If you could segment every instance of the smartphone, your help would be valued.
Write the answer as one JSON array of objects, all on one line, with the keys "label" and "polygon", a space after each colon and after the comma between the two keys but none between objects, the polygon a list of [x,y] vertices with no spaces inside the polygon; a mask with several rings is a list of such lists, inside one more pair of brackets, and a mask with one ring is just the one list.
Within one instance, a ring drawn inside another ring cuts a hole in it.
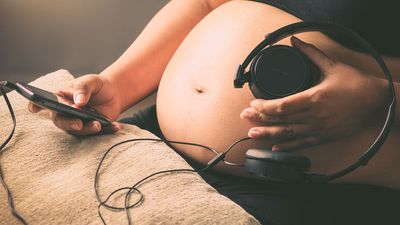
[{"label": "smartphone", "polygon": [[83,120],[85,122],[92,121],[94,120],[99,122],[104,127],[111,125],[111,121],[106,117],[97,112],[93,109],[89,107],[75,108],[69,105],[63,103],[59,101],[57,96],[55,94],[27,84],[22,82],[17,82],[14,87],[16,91],[29,100],[35,104],[48,109],[69,117],[76,117]]}]

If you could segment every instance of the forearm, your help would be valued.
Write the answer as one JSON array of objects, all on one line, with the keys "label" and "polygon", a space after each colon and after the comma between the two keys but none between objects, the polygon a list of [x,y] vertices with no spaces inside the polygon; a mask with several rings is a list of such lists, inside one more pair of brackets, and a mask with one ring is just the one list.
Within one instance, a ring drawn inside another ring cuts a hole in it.
[{"label": "forearm", "polygon": [[106,77],[118,88],[121,108],[121,112],[156,90],[164,70],[170,59],[182,41],[197,23],[211,11],[213,6],[206,0],[175,0],[170,2],[159,11],[148,24],[139,36],[119,59],[101,73],[101,75]]}]

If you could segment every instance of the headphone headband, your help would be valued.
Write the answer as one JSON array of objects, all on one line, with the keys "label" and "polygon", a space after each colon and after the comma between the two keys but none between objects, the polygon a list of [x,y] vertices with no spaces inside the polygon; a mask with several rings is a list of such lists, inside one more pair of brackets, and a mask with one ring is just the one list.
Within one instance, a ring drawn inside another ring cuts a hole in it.
[{"label": "headphone headband", "polygon": [[281,40],[287,37],[300,33],[314,31],[333,31],[338,33],[343,36],[347,37],[355,41],[368,53],[370,53],[378,63],[386,75],[389,71],[386,66],[383,60],[373,47],[363,38],[359,35],[353,31],[346,27],[338,24],[332,23],[311,22],[299,22],[287,25],[271,33],[266,34],[265,39],[256,46],[239,66],[235,78],[234,85],[237,89],[241,87],[249,80],[244,76],[245,72],[244,71],[259,52],[267,46],[272,45]]}]

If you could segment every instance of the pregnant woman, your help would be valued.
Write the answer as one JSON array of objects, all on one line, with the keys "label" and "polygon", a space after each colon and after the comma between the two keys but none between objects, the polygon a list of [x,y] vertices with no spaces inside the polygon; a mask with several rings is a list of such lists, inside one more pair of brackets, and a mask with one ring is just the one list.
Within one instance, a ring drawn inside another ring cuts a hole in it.
[{"label": "pregnant woman", "polygon": [[[286,25],[303,20],[341,23],[360,33],[380,52],[394,77],[396,89],[399,94],[400,80],[400,36],[391,31],[396,20],[393,4],[362,0],[309,1],[287,0],[242,1],[214,0],[175,0],[168,3],[149,23],[140,35],[120,58],[99,75],[87,75],[74,80],[72,84],[59,91],[59,95],[73,102],[78,106],[90,105],[111,119],[116,120],[122,112],[158,89],[156,105],[123,120],[137,125],[167,139],[203,144],[222,151],[236,140],[249,136],[251,140],[239,144],[227,156],[225,160],[239,164],[243,163],[245,151],[252,147],[272,148],[277,151],[291,150],[309,157],[312,161],[311,172],[332,173],[348,165],[367,149],[378,134],[385,116],[389,98],[386,81],[381,70],[370,56],[355,50],[350,43],[332,34],[309,32],[281,41],[280,44],[293,45],[311,59],[319,68],[323,75],[319,84],[307,90],[285,98],[274,100],[255,99],[248,87],[236,90],[233,86],[233,78],[237,67],[266,34]],[[253,180],[247,176],[243,168],[219,163],[214,171],[200,174],[208,183],[240,205],[264,224],[392,224],[400,224],[395,212],[399,209],[400,195],[395,189],[400,189],[400,137],[400,110],[397,110],[396,122],[390,136],[382,148],[366,167],[361,168],[329,185],[293,185]],[[117,132],[121,126],[115,122],[112,127],[104,128],[96,121],[86,123],[49,112],[56,126],[74,135],[86,135],[104,132]],[[174,149],[193,165],[207,163],[214,155],[208,151],[188,146],[172,145]],[[42,110],[35,105],[29,104],[30,111],[37,112]]]}]

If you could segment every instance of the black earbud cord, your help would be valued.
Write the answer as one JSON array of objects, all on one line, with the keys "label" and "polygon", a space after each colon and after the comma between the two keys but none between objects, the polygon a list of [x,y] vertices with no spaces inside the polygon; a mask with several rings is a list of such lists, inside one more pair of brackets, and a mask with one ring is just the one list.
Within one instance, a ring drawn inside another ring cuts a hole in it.
[{"label": "black earbud cord", "polygon": [[[8,206],[12,215],[22,224],[27,225],[27,223],[24,219],[17,211],[14,204],[12,192],[10,190],[4,179],[3,172],[1,166],[1,160],[0,163],[0,181],[5,190],[7,194],[8,202]],[[2,86],[2,83],[0,83],[0,91],[3,96],[6,103],[8,107],[13,123],[13,127],[11,132],[7,138],[0,146],[0,159],[3,152],[3,150],[8,143],[9,143],[13,136],[15,132],[16,124],[16,119],[14,111],[5,91]]]},{"label": "black earbud cord", "polygon": [[[203,172],[212,168],[221,161],[229,165],[238,166],[244,166],[242,165],[233,163],[225,161],[224,158],[227,153],[233,149],[233,147],[242,142],[251,139],[247,137],[236,141],[232,144],[224,151],[220,153],[213,149],[209,147],[203,145],[185,142],[175,141],[171,141],[153,138],[140,138],[132,139],[117,143],[108,149],[103,156],[96,171],[94,183],[94,187],[97,199],[99,203],[98,210],[98,214],[104,225],[106,223],[102,215],[100,210],[102,206],[111,210],[116,211],[125,211],[127,219],[129,225],[131,224],[131,217],[129,211],[129,209],[134,207],[142,203],[144,199],[143,193],[138,189],[141,184],[147,180],[157,175],[168,173],[179,172],[191,172],[195,173],[199,172]],[[134,184],[130,187],[123,187],[111,192],[105,200],[101,199],[98,189],[99,184],[99,175],[101,167],[105,159],[110,152],[116,147],[123,144],[130,142],[136,142],[139,141],[145,141],[164,142],[168,144],[178,144],[195,146],[203,148],[213,152],[217,155],[214,158],[210,160],[204,168],[198,169],[177,169],[165,170],[154,173],[147,176]],[[107,204],[111,197],[119,192],[126,190],[124,205],[123,207],[114,206]],[[131,195],[135,192],[141,196],[137,201],[132,204],[129,204]]]},{"label": "black earbud cord", "polygon": [[[243,165],[230,162],[224,160],[226,154],[233,149],[233,147],[242,142],[251,139],[248,137],[237,140],[223,152],[219,152],[209,147],[199,144],[176,141],[171,141],[154,138],[137,138],[123,141],[113,145],[104,154],[96,170],[94,181],[94,188],[97,200],[99,202],[98,209],[98,214],[103,223],[106,224],[101,212],[101,206],[113,211],[125,211],[126,213],[128,224],[131,225],[131,217],[128,210],[142,203],[144,199],[143,193],[139,190],[139,186],[149,179],[157,175],[168,173],[181,172],[193,172],[191,173],[203,172],[212,168],[220,162],[233,166],[243,166]],[[99,175],[102,164],[103,165],[104,161],[109,153],[118,146],[130,142],[137,142],[139,141],[144,141],[163,142],[167,144],[180,144],[200,147],[209,150],[216,154],[214,158],[210,160],[204,168],[198,169],[175,169],[159,171],[149,175],[134,184],[130,187],[123,187],[111,192],[105,200],[102,200],[99,193]],[[0,145],[0,157],[3,152],[5,147],[10,141],[15,133],[16,123],[16,119],[14,111],[5,91],[2,86],[7,87],[7,82],[0,82],[0,91],[8,107],[13,123],[13,128],[7,139]],[[8,199],[8,206],[11,213],[21,224],[26,225],[28,224],[22,216],[16,211],[12,193],[4,179],[0,162],[0,181],[7,193]],[[125,203],[123,207],[119,207],[107,204],[111,197],[122,191],[127,191],[125,195]],[[136,192],[140,195],[139,200],[134,203],[129,205],[131,195]]]}]

